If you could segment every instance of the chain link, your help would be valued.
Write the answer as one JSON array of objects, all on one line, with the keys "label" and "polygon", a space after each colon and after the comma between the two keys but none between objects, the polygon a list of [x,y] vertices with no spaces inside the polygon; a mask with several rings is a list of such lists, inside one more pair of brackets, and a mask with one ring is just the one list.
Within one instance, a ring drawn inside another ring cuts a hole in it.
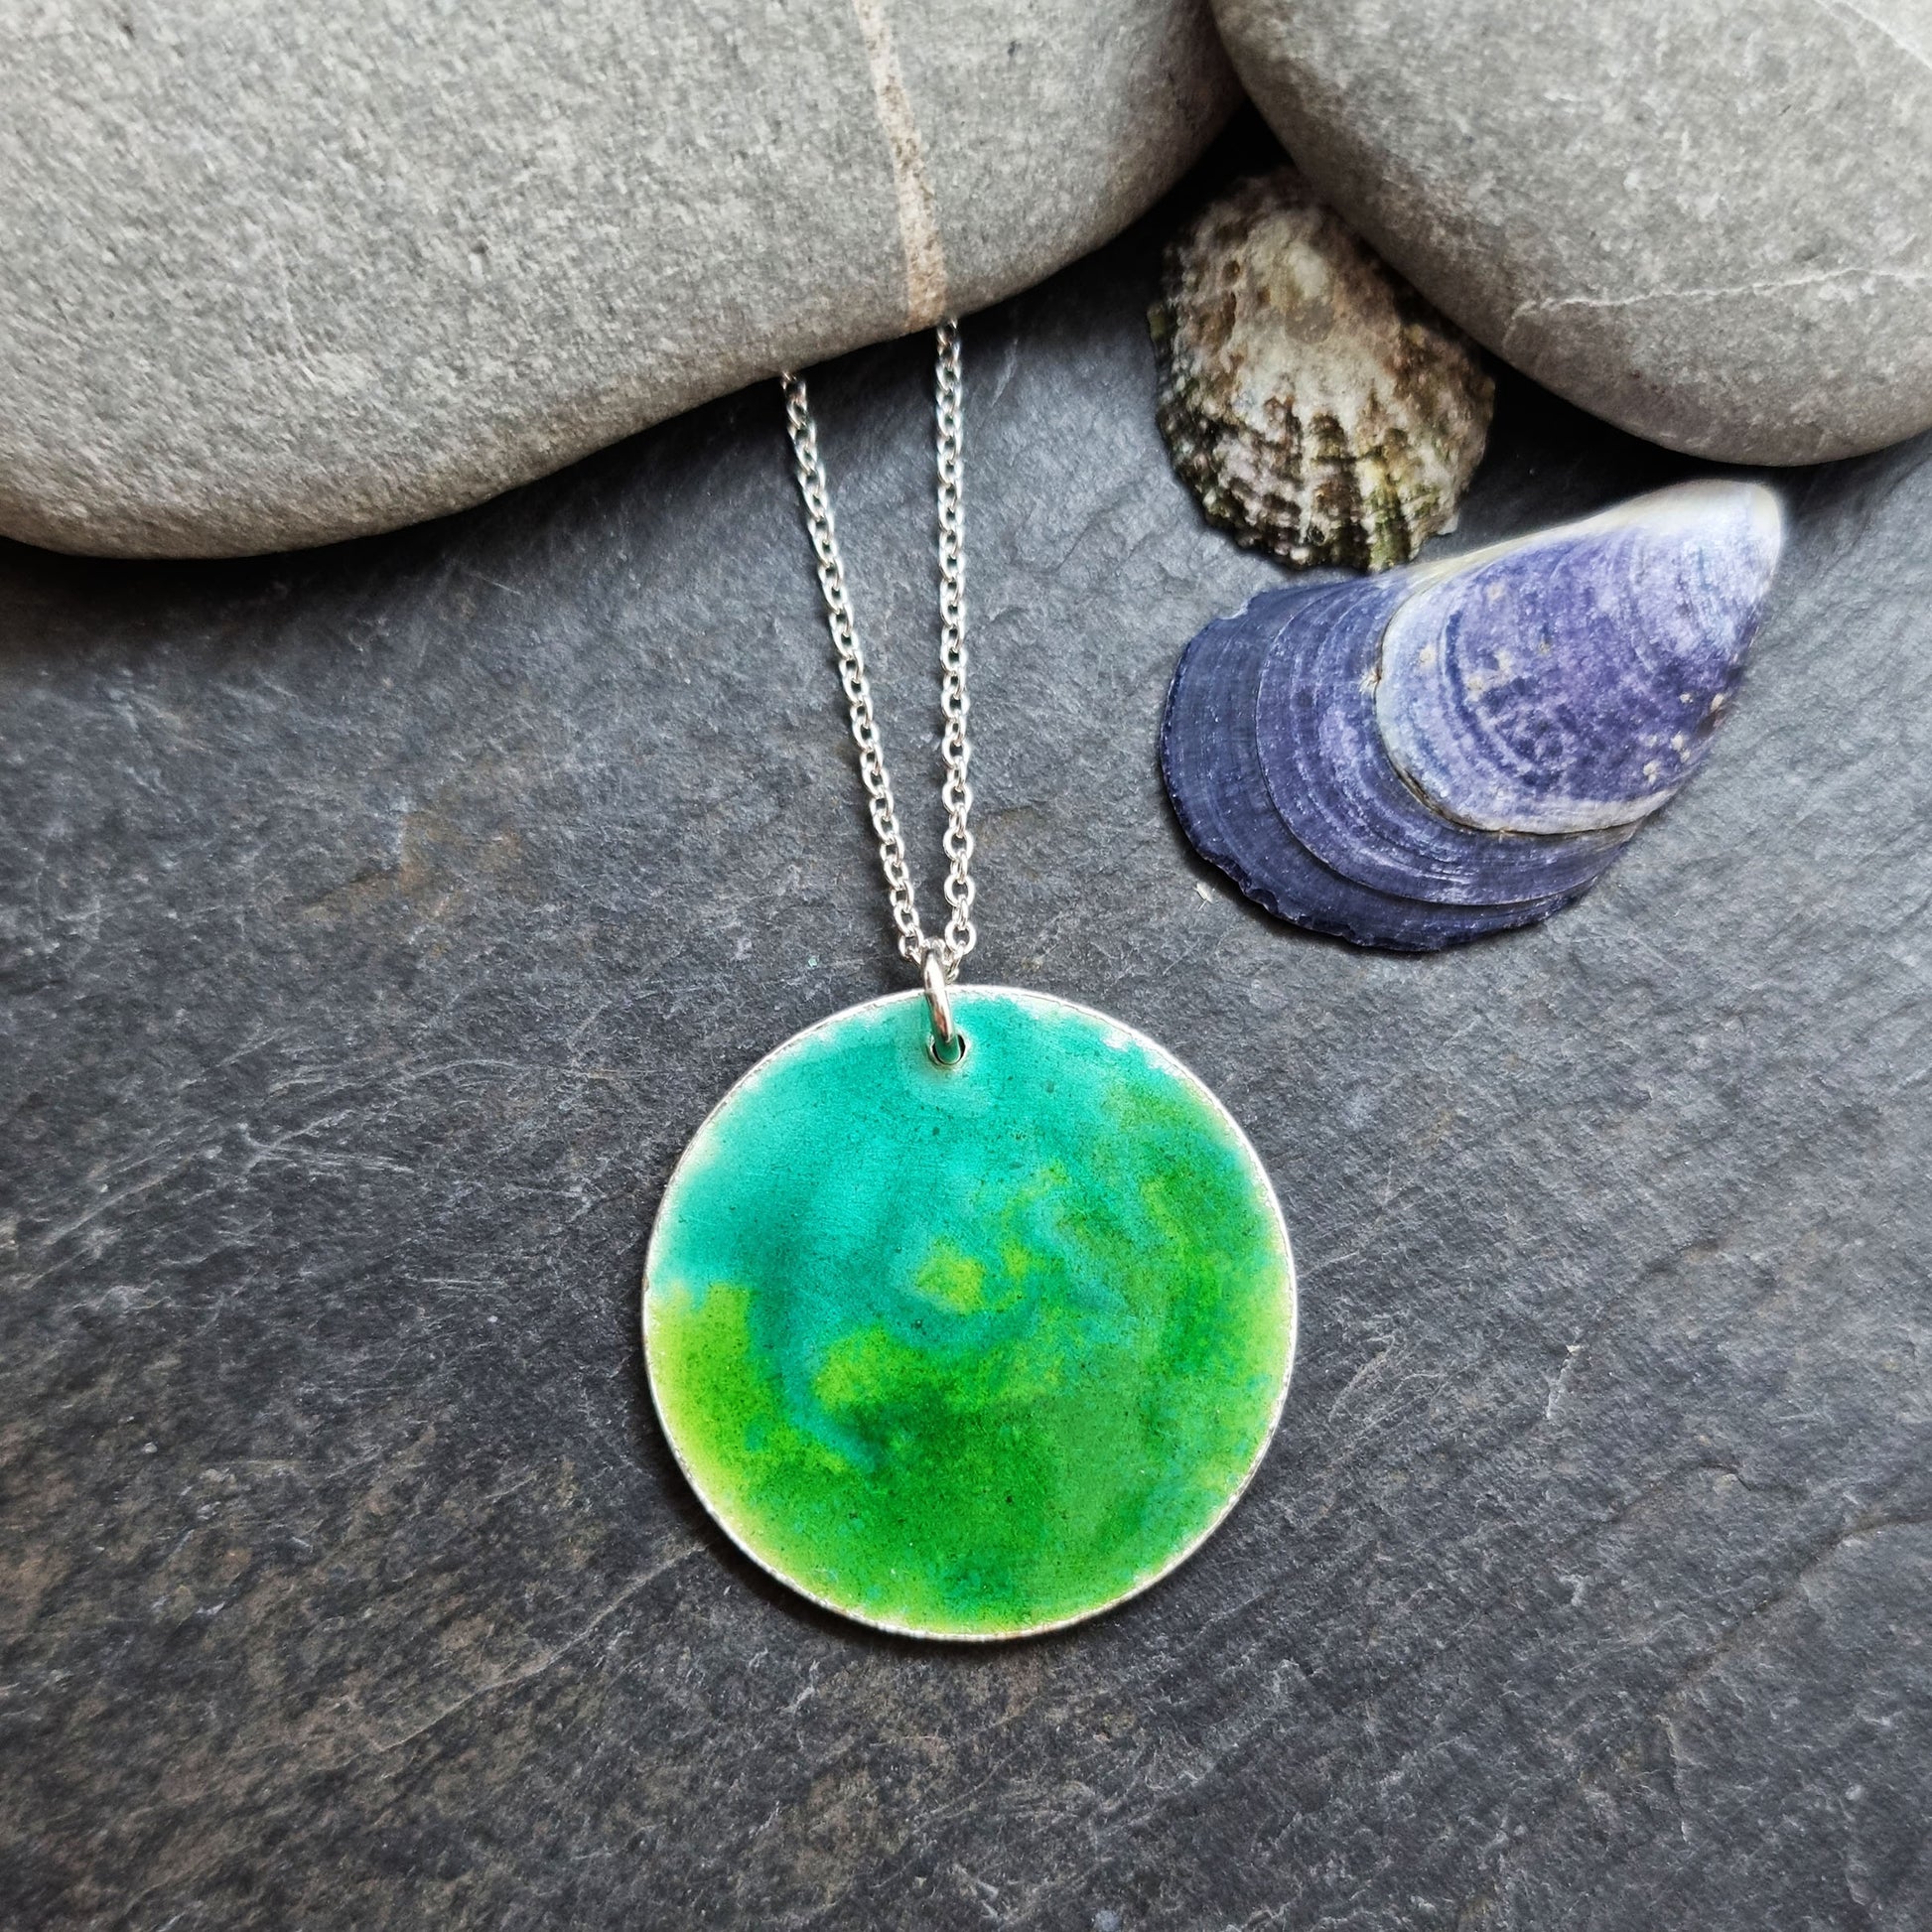
[{"label": "chain link", "polygon": [[803,379],[787,371],[781,377],[794,464],[871,818],[902,957],[919,969],[931,958],[950,982],[978,939],[972,915],[976,888],[970,871],[975,842],[968,823],[974,796],[968,779],[971,754],[964,632],[961,355],[958,324],[948,319],[937,330],[935,388],[936,504],[940,582],[941,747],[945,775],[941,793],[947,820],[943,844],[949,864],[943,890],[950,912],[943,934],[929,939],[921,926],[892,786],[881,744],[864,652],[859,642],[816,429]]}]

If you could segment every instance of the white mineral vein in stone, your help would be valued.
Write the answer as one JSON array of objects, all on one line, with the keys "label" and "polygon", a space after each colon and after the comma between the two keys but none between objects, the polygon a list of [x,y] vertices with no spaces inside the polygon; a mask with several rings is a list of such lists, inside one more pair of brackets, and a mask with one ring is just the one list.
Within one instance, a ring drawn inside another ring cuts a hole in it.
[{"label": "white mineral vein in stone", "polygon": [[1509,0],[1463,0],[1451,7],[1374,0],[1212,0],[1225,43],[1253,100],[1329,203],[1439,309],[1542,384],[1633,433],[1698,456],[1738,463],[1802,464],[1864,453],[1932,427],[1932,338],[1923,325],[1932,264],[1932,0],[1597,0],[1590,7],[1537,9],[1534,34]]},{"label": "white mineral vein in stone", "polygon": [[906,319],[908,332],[931,326],[946,314],[947,276],[934,194],[911,102],[897,61],[883,0],[851,0],[865,41],[878,118],[890,151],[906,284]]},{"label": "white mineral vein in stone", "polygon": [[1111,237],[1169,189],[1232,111],[1238,92],[1202,0],[836,0],[829,5],[573,0],[564,8],[448,7],[447,0],[344,0],[325,10],[154,0],[117,12],[91,0],[33,0],[34,28],[0,42],[0,534],[99,555],[218,555],[321,543],[458,509],[742,385],[1004,300]]},{"label": "white mineral vein in stone", "polygon": [[1903,27],[1890,24],[1854,0],[1817,0],[1822,10],[1833,16],[1849,16],[1872,30],[1918,65],[1932,71],[1932,57],[1919,42],[1908,21]]},{"label": "white mineral vein in stone", "polygon": [[1742,299],[1846,281],[1874,280],[1892,281],[1908,287],[1932,285],[1932,273],[1863,265],[1850,265],[1839,268],[1745,283],[1708,287],[1676,287],[1655,289],[1622,296],[1574,295],[1521,301],[1510,314],[1502,345],[1505,354],[1513,346],[1517,327],[1525,320],[1572,308],[1605,312],[1663,302],[1701,302]]}]

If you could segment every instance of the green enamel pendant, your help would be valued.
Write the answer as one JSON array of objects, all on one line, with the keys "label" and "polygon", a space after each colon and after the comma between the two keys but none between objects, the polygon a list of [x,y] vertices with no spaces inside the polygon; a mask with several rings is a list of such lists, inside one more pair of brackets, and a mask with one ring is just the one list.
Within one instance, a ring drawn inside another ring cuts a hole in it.
[{"label": "green enamel pendant", "polygon": [[926,1002],[914,991],[841,1012],[789,1039],[745,1076],[704,1123],[674,1172],[650,1240],[642,1303],[646,1358],[654,1405],[677,1459],[708,1511],[750,1558],[813,1601],[867,1623],[915,1636],[1017,1637],[1088,1617],[1147,1587],[1185,1559],[1225,1516],[1258,1465],[1281,1412],[1295,1348],[1296,1289],[1287,1230],[1259,1158],[1210,1090],[1153,1040],[1093,1011],[1028,991],[974,986],[953,995],[966,1054],[950,1067],[931,1057]]}]

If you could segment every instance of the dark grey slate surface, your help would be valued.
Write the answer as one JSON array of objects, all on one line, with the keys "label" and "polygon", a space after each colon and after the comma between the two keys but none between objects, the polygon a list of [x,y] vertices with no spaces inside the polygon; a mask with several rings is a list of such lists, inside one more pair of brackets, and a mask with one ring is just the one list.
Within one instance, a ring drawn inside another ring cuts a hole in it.
[{"label": "dark grey slate surface", "polygon": [[[1015,1927],[1910,1928],[1932,1921],[1932,1666],[1924,1635],[1931,1571],[1932,442],[1786,479],[1794,539],[1753,672],[1707,771],[1587,901],[1546,927],[1428,961],[1369,957],[1272,925],[1185,855],[1161,796],[1153,745],[1167,675],[1189,632],[1275,575],[1201,525],[1162,457],[1144,323],[1160,223],[969,329],[969,448],[985,937],[979,970],[1105,1005],[1187,1055],[1243,1118],[1278,1179],[1306,1272],[1304,1347],[1284,1431],[1249,1498],[1203,1556],[1150,1596],[1090,1628],[1012,1649],[920,1650],[814,1615],[731,1555],[679,1485],[644,1406],[633,1310],[647,1218],[683,1137],[748,1061],[808,1019],[896,984],[771,393],[735,398],[459,520],[323,553],[224,566],[116,567],[0,548],[0,1915],[19,1925]],[[858,356],[817,385],[827,447],[922,869],[934,851],[924,345]],[[1457,544],[1587,509],[1686,468],[1512,384]]]}]

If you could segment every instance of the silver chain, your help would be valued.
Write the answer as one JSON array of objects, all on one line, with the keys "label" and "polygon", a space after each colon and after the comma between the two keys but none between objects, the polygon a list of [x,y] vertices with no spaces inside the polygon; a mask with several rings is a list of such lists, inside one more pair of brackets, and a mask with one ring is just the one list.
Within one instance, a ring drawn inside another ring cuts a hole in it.
[{"label": "silver chain", "polygon": [[826,479],[804,380],[788,371],[780,376],[796,473],[868,802],[901,955],[925,976],[929,1001],[936,983],[951,982],[978,939],[971,915],[976,892],[970,869],[975,843],[968,824],[973,798],[968,776],[971,755],[964,633],[962,472],[962,383],[959,325],[950,319],[938,327],[935,374],[936,499],[940,585],[942,755],[946,774],[941,794],[948,818],[943,843],[949,864],[943,891],[950,912],[943,934],[928,939],[920,922],[890,777],[881,746],[865,657],[858,640]]}]

